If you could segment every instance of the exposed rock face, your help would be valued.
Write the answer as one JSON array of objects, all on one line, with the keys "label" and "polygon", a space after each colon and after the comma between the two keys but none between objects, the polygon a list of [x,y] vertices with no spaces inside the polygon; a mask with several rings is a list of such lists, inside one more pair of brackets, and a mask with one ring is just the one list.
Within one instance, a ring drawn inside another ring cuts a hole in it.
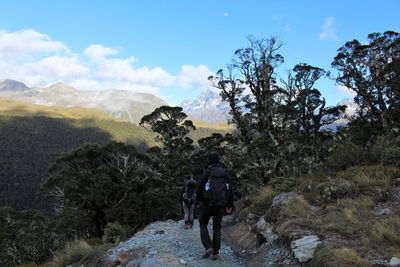
[{"label": "exposed rock face", "polygon": [[392,257],[389,263],[390,266],[400,266],[400,259],[396,257]]},{"label": "exposed rock face", "polygon": [[185,113],[193,116],[202,120],[210,123],[223,122],[227,122],[229,115],[229,108],[228,103],[222,102],[221,98],[219,94],[209,89],[202,92],[196,99],[192,100],[186,100],[181,103],[182,108]]},{"label": "exposed rock face", "polygon": [[297,240],[292,241],[291,246],[292,249],[296,258],[302,263],[306,262],[311,259],[313,258],[316,248],[321,242],[318,236],[314,235],[309,235]]},{"label": "exposed rock face", "polygon": [[19,91],[28,90],[29,88],[23,83],[16,81],[8,79],[5,80],[0,82],[0,90],[15,91]]},{"label": "exposed rock face", "polygon": [[283,193],[278,195],[273,198],[273,202],[270,208],[266,214],[266,219],[269,221],[276,221],[280,216],[283,210],[283,209],[291,199],[298,197],[303,197],[298,194],[299,193],[293,192],[286,192],[288,193]]}]

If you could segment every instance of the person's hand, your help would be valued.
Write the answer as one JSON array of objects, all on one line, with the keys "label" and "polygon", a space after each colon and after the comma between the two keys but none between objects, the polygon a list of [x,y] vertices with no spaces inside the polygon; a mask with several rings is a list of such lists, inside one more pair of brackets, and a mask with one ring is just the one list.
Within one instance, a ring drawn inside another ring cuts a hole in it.
[{"label": "person's hand", "polygon": [[227,214],[231,214],[232,212],[232,208],[230,207],[228,208],[226,208],[226,212]]}]

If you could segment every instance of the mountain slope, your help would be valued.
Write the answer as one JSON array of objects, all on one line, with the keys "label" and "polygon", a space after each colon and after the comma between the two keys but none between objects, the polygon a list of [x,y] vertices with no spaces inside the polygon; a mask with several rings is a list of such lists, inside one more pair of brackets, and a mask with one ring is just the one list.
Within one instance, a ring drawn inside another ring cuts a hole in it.
[{"label": "mountain slope", "polygon": [[168,105],[165,101],[153,95],[144,93],[135,93],[125,90],[88,91],[78,90],[64,83],[57,83],[46,88],[28,88],[22,83],[10,80],[0,81],[0,96],[6,97],[26,102],[48,106],[69,107],[81,107],[97,109],[118,119],[136,123],[138,123],[143,116],[150,113],[156,108],[163,105]]},{"label": "mountain slope", "polygon": [[[48,177],[48,168],[60,153],[75,149],[88,142],[102,144],[113,140],[132,144],[142,151],[149,147],[157,144],[154,140],[156,135],[133,123],[118,120],[97,110],[82,108],[65,108],[42,106],[4,98],[0,98],[0,206],[11,206],[18,209],[40,209],[46,211],[48,207],[48,202],[36,195],[41,182]],[[217,129],[198,127],[196,131],[191,132],[190,137],[196,141],[200,138],[208,136],[215,132],[225,133],[229,130],[223,128]]]}]

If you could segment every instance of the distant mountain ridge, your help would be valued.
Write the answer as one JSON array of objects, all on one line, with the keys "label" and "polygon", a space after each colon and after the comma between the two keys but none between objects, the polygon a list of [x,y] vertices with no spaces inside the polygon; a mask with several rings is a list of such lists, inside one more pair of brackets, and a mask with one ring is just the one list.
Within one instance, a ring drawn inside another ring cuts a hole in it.
[{"label": "distant mountain ridge", "polygon": [[222,101],[219,94],[209,89],[205,89],[197,98],[193,100],[189,99],[182,102],[181,105],[185,113],[193,116],[210,123],[227,122],[229,117],[229,107],[228,103]]},{"label": "distant mountain ridge", "polygon": [[28,90],[29,88],[23,83],[16,81],[8,79],[4,80],[5,81],[0,82],[0,90],[8,90],[17,91]]},{"label": "distant mountain ridge", "polygon": [[134,123],[138,123],[143,116],[150,113],[159,106],[168,105],[165,101],[158,97],[151,94],[143,93],[135,93],[125,90],[84,91],[75,88],[69,85],[62,83],[57,83],[45,88],[30,88],[21,82],[10,80],[5,80],[0,82],[0,96],[18,100],[30,103],[48,106],[69,107],[81,107],[97,109],[118,119]]}]

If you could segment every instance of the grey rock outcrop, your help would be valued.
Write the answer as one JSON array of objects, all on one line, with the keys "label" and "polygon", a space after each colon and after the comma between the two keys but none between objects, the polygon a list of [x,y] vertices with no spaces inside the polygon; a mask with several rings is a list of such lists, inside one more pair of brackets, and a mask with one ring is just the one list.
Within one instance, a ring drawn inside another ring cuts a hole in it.
[{"label": "grey rock outcrop", "polygon": [[392,257],[389,263],[390,266],[400,266],[400,259],[396,257]]},{"label": "grey rock outcrop", "polygon": [[296,258],[302,263],[306,262],[314,257],[314,253],[317,247],[321,242],[318,236],[314,235],[309,235],[297,240],[292,241],[291,246],[292,249]]},{"label": "grey rock outcrop", "polygon": [[280,216],[284,208],[291,199],[298,197],[302,197],[302,196],[295,192],[286,192],[288,193],[283,193],[276,196],[273,199],[272,205],[266,214],[266,219],[269,221],[276,221]]}]

